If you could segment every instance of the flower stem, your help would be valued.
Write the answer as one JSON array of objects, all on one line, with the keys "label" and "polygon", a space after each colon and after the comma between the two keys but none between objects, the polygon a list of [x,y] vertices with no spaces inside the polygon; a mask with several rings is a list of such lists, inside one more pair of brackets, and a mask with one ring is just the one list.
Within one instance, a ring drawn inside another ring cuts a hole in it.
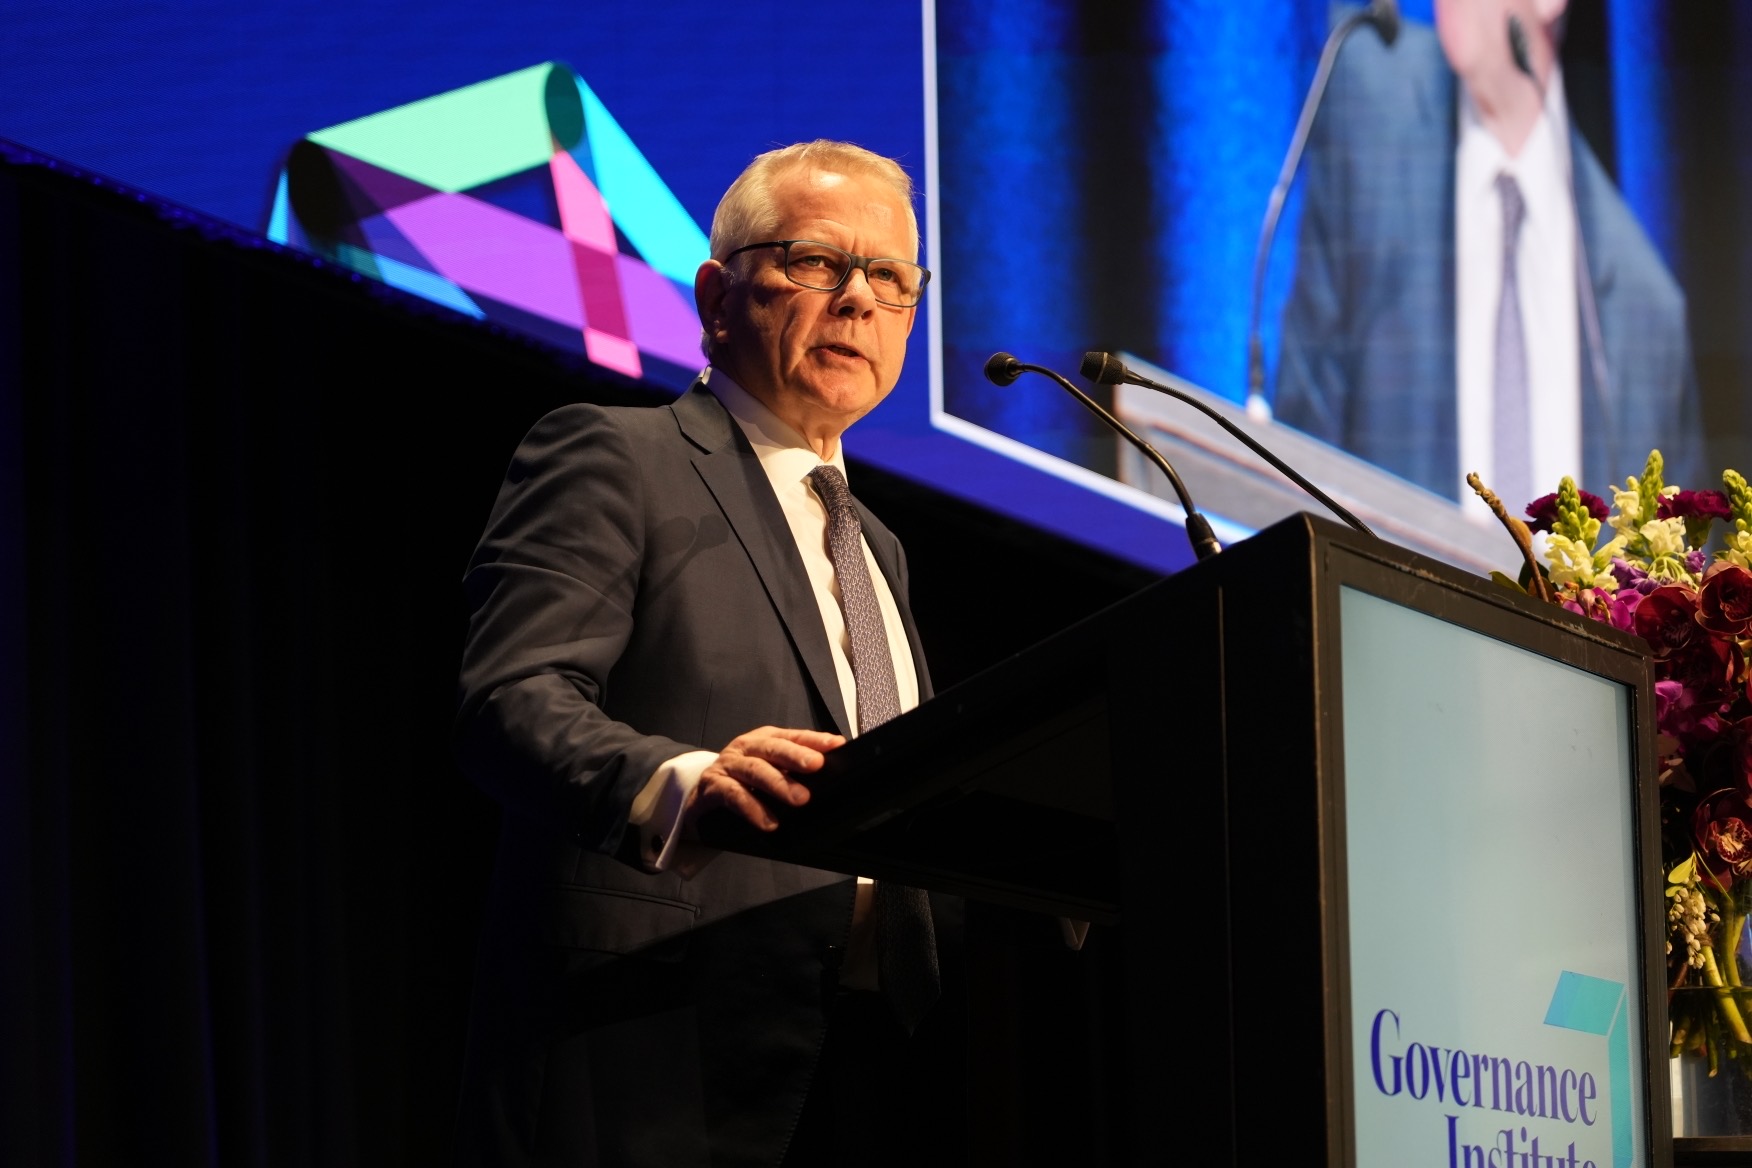
[{"label": "flower stem", "polygon": [[1555,603],[1551,585],[1539,570],[1534,552],[1530,530],[1525,522],[1510,514],[1497,495],[1485,486],[1475,471],[1467,475],[1465,480],[1492,511],[1508,532],[1520,551],[1529,574],[1529,590],[1532,595],[1547,603]]},{"label": "flower stem", "polygon": [[1737,953],[1738,944],[1745,927],[1746,914],[1733,907],[1731,902],[1724,916],[1723,927],[1719,936],[1721,947],[1720,962],[1725,972],[1725,978],[1728,985],[1736,988],[1742,985]]},{"label": "flower stem", "polygon": [[1731,991],[1727,987],[1711,946],[1704,946],[1701,951],[1704,959],[1704,976],[1709,985],[1715,989],[1715,996],[1722,1021],[1731,1029],[1736,1040],[1752,1047],[1752,1036]]}]

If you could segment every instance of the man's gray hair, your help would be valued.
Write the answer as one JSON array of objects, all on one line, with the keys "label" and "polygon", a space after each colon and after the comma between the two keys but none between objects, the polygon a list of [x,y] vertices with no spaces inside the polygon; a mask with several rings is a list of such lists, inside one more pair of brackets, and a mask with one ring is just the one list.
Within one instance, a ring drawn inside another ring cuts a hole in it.
[{"label": "man's gray hair", "polygon": [[710,255],[721,261],[736,248],[768,238],[778,227],[781,215],[772,195],[776,179],[797,169],[870,176],[893,188],[906,208],[911,255],[896,258],[916,258],[918,242],[918,224],[913,206],[914,188],[909,176],[895,161],[853,144],[830,140],[816,140],[769,151],[756,157],[728,189],[715,210],[710,237]]},{"label": "man's gray hair", "polygon": [[[910,177],[894,160],[847,142],[820,139],[768,151],[756,157],[729,187],[715,210],[710,237],[710,257],[722,261],[740,246],[769,239],[779,227],[781,215],[772,193],[778,178],[798,170],[870,176],[892,188],[905,207],[911,255],[891,258],[916,258],[919,233],[913,202],[915,192]],[[701,348],[708,360],[716,359],[715,348],[709,329],[702,329]],[[734,279],[734,273],[726,268],[725,278]]]}]

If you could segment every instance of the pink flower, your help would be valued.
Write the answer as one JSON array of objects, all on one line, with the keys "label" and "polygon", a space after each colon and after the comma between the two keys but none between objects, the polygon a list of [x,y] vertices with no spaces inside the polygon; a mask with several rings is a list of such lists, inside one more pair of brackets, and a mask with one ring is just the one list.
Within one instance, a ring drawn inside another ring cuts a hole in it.
[{"label": "pink flower", "polygon": [[1752,572],[1732,563],[1720,563],[1706,576],[1699,592],[1697,620],[1703,628],[1716,635],[1731,638],[1744,636],[1752,625]]},{"label": "pink flower", "polygon": [[1741,790],[1723,789],[1714,792],[1699,802],[1693,816],[1693,830],[1699,853],[1708,869],[1719,879],[1728,884],[1752,870],[1752,807]]},{"label": "pink flower", "polygon": [[1657,659],[1665,658],[1684,651],[1708,636],[1696,619],[1698,599],[1695,591],[1684,585],[1664,585],[1647,594],[1634,610],[1633,631],[1649,643]]},{"label": "pink flower", "polygon": [[[1557,502],[1558,494],[1552,493],[1539,497],[1527,506],[1525,513],[1530,520],[1529,527],[1534,532],[1551,532],[1558,515]],[[1601,498],[1586,491],[1577,490],[1580,500],[1594,519],[1603,521],[1609,516],[1609,507]]]},{"label": "pink flower", "polygon": [[1656,517],[1660,519],[1676,518],[1729,519],[1731,515],[1728,499],[1723,492],[1711,490],[1696,491],[1682,490],[1673,495],[1664,496],[1659,500]]},{"label": "pink flower", "polygon": [[1614,627],[1627,632],[1634,632],[1634,614],[1644,597],[1643,593],[1633,588],[1621,588],[1611,596],[1608,613],[1608,621]]},{"label": "pink flower", "polygon": [[1742,678],[1744,658],[1733,641],[1706,634],[1699,625],[1699,635],[1684,648],[1656,661],[1657,677],[1676,680],[1700,692],[1701,697],[1718,703],[1728,700],[1730,692]]}]

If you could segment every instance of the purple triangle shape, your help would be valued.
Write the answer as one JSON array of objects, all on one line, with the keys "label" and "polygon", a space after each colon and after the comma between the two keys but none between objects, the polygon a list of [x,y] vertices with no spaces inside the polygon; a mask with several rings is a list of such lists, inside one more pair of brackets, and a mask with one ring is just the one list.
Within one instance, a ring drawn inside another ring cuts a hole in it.
[{"label": "purple triangle shape", "polygon": [[384,215],[376,215],[360,221],[357,227],[364,244],[373,253],[405,263],[436,275],[441,275],[434,264]]},{"label": "purple triangle shape", "polygon": [[361,219],[436,194],[435,189],[341,152],[324,147],[337,174],[359,198],[348,199]]}]

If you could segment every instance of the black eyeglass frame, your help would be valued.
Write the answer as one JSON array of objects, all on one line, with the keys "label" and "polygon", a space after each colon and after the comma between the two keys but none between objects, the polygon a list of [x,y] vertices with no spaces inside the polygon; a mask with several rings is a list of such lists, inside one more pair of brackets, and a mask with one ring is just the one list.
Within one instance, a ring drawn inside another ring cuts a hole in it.
[{"label": "black eyeglass frame", "polygon": [[[922,300],[924,293],[932,278],[932,272],[922,265],[896,257],[865,257],[821,241],[800,238],[750,243],[734,249],[724,257],[723,263],[746,251],[775,247],[784,248],[781,267],[789,281],[812,291],[835,292],[844,286],[853,270],[862,270],[876,302],[892,307],[916,307]],[[834,285],[825,287],[804,283],[790,273],[790,248],[797,244],[805,244],[831,250],[848,257],[850,263]],[[905,264],[918,270],[922,277],[919,285],[918,299],[906,304],[883,299],[877,291],[877,284],[870,280],[869,265],[882,262]]]}]

